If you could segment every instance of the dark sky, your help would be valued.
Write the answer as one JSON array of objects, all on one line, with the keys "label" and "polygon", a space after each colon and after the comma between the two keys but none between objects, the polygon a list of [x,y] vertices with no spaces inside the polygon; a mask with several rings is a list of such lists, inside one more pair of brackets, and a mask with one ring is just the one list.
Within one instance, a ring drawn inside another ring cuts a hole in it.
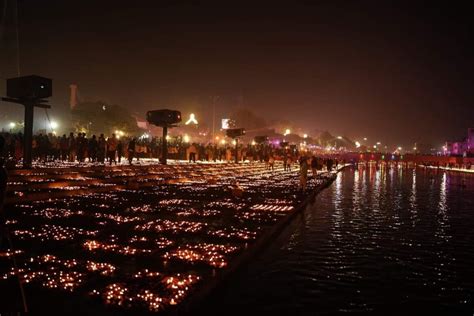
[{"label": "dark sky", "polygon": [[[69,84],[76,81],[83,99],[106,101],[129,106],[141,114],[150,109],[176,106],[202,113],[209,113],[210,95],[219,95],[219,117],[242,103],[270,119],[289,119],[308,129],[328,130],[356,138],[366,137],[386,143],[407,145],[415,141],[430,142],[438,146],[446,139],[463,137],[468,126],[474,126],[473,51],[473,23],[467,7],[456,5],[437,8],[433,2],[399,1],[335,1],[276,4],[258,5],[254,3],[221,1],[219,5],[190,1],[179,5],[177,1],[113,1],[19,0],[21,67],[22,74],[40,74],[54,79],[53,115],[60,115],[67,109]],[[14,34],[12,25],[6,23],[6,31],[0,47],[2,55],[2,78],[15,76]],[[3,103],[2,109],[12,109]]]}]

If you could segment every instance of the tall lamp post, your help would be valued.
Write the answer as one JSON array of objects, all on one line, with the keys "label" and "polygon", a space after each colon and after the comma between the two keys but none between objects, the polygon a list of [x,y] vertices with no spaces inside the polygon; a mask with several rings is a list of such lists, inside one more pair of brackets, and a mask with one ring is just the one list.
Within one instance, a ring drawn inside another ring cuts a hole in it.
[{"label": "tall lamp post", "polygon": [[215,139],[215,104],[216,102],[219,98],[219,96],[213,96],[211,97],[212,101],[212,107],[213,105],[212,115],[212,140],[214,143]]},{"label": "tall lamp post", "polygon": [[32,167],[32,150],[33,128],[33,124],[34,108],[36,107],[49,109],[51,106],[45,103],[49,102],[46,99],[52,96],[52,80],[47,78],[32,75],[32,76],[19,77],[15,78],[7,79],[7,97],[2,98],[3,101],[20,104],[24,106],[24,137],[23,168],[27,169]]}]

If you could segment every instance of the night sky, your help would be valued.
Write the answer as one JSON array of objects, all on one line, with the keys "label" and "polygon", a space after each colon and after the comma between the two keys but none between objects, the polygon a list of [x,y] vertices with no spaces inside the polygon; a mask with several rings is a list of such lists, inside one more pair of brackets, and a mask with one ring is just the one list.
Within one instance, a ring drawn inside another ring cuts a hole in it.
[{"label": "night sky", "polygon": [[[69,83],[78,83],[82,100],[100,100],[128,106],[142,115],[149,109],[177,107],[185,111],[209,113],[210,96],[218,95],[218,115],[223,116],[242,105],[269,119],[289,119],[308,130],[325,130],[359,139],[365,136],[374,141],[407,146],[416,141],[440,146],[444,140],[463,137],[468,127],[474,127],[473,50],[473,23],[468,8],[459,6],[433,7],[433,2],[397,1],[336,1],[278,4],[257,5],[253,3],[221,1],[219,5],[202,4],[196,0],[177,5],[175,1],[117,1],[19,0],[21,67],[21,75],[38,74],[55,79],[51,116],[64,116],[68,107]],[[14,28],[8,13],[0,45],[0,78],[16,76]],[[11,111],[21,115],[21,109],[2,102],[0,121],[8,118]]]}]

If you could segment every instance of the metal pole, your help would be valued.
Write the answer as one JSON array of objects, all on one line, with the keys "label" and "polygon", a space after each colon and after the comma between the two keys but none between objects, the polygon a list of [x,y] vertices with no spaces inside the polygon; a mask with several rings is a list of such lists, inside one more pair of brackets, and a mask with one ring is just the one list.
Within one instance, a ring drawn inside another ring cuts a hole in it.
[{"label": "metal pole", "polygon": [[238,163],[238,138],[235,138],[236,143],[235,146],[235,163]]},{"label": "metal pole", "polygon": [[167,134],[168,126],[163,126],[163,130],[162,147],[162,152],[161,163],[166,165],[167,163],[167,155],[168,151],[167,144]]},{"label": "metal pole", "polygon": [[27,104],[24,104],[25,108],[25,112],[24,121],[25,122],[24,129],[24,145],[23,164],[23,168],[27,169],[31,168],[32,164],[32,146],[33,128],[33,124],[34,106],[31,102]]},{"label": "metal pole", "polygon": [[215,98],[213,98],[213,112],[212,116],[213,114],[212,121],[212,142],[215,142]]}]

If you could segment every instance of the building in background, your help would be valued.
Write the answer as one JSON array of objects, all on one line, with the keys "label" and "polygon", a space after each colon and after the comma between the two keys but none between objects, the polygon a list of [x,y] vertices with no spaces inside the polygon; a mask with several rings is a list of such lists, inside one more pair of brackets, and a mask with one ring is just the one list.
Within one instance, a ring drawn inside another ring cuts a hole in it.
[{"label": "building in background", "polygon": [[444,149],[446,155],[467,156],[473,156],[474,154],[474,128],[468,128],[468,130],[467,137],[461,140],[452,142],[446,142]]}]

